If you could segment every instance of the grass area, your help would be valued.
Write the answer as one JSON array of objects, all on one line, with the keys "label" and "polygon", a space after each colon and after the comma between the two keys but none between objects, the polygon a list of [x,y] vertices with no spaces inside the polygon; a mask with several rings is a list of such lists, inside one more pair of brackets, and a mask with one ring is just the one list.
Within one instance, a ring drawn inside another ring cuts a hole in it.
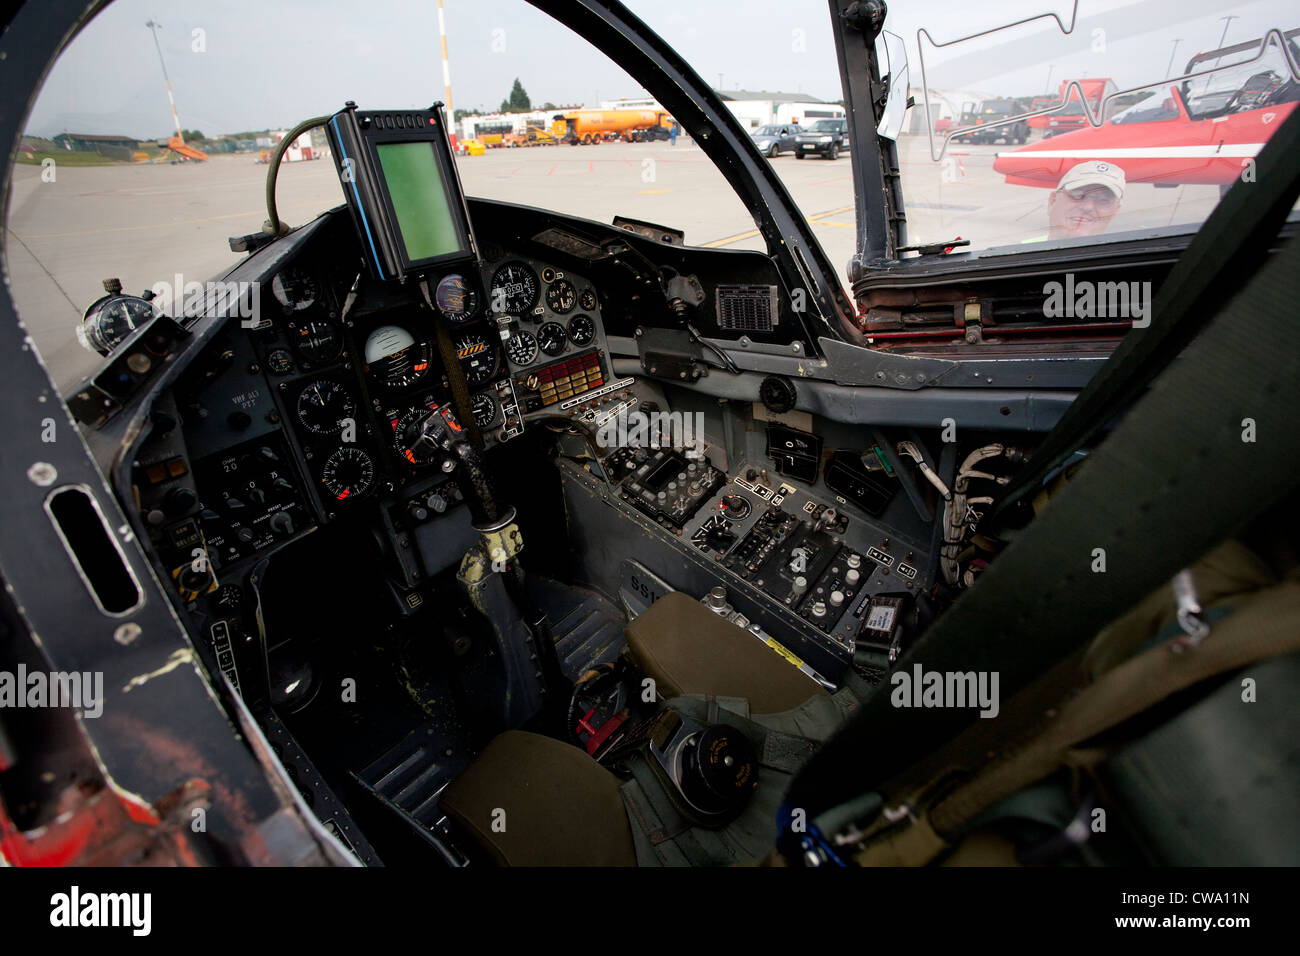
[{"label": "grass area", "polygon": [[95,166],[116,164],[120,161],[92,152],[82,152],[63,150],[55,150],[48,152],[19,152],[17,156],[17,162],[32,165],[39,165],[47,158],[52,158],[58,166]]}]

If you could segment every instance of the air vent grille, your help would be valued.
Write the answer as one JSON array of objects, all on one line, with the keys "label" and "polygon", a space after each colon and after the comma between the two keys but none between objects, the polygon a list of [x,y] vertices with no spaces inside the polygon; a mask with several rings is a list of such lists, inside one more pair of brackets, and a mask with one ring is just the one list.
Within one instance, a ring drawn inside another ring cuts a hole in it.
[{"label": "air vent grille", "polygon": [[777,287],[773,285],[719,285],[717,289],[717,319],[719,328],[726,331],[771,332],[780,321],[777,303]]}]

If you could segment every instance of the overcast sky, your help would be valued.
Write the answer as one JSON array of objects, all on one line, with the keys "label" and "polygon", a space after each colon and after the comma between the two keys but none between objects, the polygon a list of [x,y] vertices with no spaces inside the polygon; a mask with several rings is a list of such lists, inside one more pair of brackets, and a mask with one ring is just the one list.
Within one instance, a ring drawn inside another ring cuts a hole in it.
[{"label": "overcast sky", "polygon": [[[159,61],[146,20],[160,21],[159,37],[183,127],[211,135],[288,126],[310,116],[333,112],[351,98],[364,108],[423,107],[444,96],[435,0],[117,0],[83,31],[54,67],[31,114],[27,132],[47,136],[66,131],[150,138],[167,136],[172,126]],[[1041,21],[955,47],[924,47],[928,84],[1006,95],[1037,93],[1071,76],[1113,76],[1121,89],[1161,80],[1172,53],[1176,72],[1199,50],[1215,49],[1230,13],[1227,44],[1257,38],[1271,25],[1287,30],[1300,25],[1293,0],[1274,0],[1236,5],[1219,0],[1082,0],[1077,28],[1067,37],[1052,23]],[[632,0],[629,4],[714,86],[801,92],[829,100],[842,96],[827,4],[818,0]],[[520,0],[444,0],[455,107],[497,107],[518,76],[534,103],[589,104],[644,92],[620,68],[565,28]],[[1070,20],[1073,0],[894,0],[887,27],[906,39],[914,88],[922,84],[916,30],[924,26],[937,44],[1049,11]]]}]

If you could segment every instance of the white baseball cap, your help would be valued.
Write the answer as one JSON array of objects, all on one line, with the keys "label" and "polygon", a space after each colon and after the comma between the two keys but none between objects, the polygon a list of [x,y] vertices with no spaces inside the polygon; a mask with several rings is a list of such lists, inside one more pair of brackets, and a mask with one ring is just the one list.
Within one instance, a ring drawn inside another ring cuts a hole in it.
[{"label": "white baseball cap", "polygon": [[1122,200],[1126,186],[1126,178],[1123,170],[1115,164],[1102,161],[1087,161],[1073,166],[1059,181],[1057,190],[1071,189],[1089,185],[1100,185],[1110,189],[1117,199]]}]

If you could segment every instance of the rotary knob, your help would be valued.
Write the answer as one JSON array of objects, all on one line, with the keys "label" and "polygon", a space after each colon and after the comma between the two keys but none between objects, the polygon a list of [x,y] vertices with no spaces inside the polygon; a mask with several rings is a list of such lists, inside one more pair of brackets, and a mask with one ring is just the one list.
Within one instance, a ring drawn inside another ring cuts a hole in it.
[{"label": "rotary knob", "polygon": [[720,507],[728,517],[739,520],[745,518],[750,514],[752,507],[748,499],[738,494],[727,494],[720,500]]}]

